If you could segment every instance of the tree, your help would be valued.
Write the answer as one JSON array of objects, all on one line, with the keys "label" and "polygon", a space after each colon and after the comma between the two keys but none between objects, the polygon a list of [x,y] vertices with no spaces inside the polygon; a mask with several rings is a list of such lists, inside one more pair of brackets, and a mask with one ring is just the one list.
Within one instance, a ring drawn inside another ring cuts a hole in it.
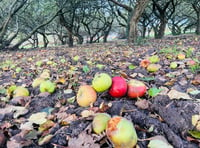
[{"label": "tree", "polygon": [[200,35],[200,1],[198,0],[191,0],[187,2],[191,3],[192,6],[196,14],[196,19],[197,17],[196,24],[196,34]]},{"label": "tree", "polygon": [[165,32],[165,29],[169,19],[171,18],[175,11],[176,6],[179,4],[179,0],[169,0],[165,1],[161,0],[152,0],[153,4],[152,5],[153,12],[156,18],[156,21],[153,26],[155,35],[155,38],[159,38],[158,39],[163,37]]},{"label": "tree", "polygon": [[125,4],[119,2],[115,0],[108,0],[119,6],[120,7],[124,8],[126,10],[130,13],[130,19],[128,19],[128,26],[126,27],[129,27],[128,34],[128,39],[129,43],[132,43],[136,41],[137,33],[137,26],[140,18],[145,8],[149,1],[150,0],[137,0],[135,3],[135,4],[134,8],[131,7]]}]

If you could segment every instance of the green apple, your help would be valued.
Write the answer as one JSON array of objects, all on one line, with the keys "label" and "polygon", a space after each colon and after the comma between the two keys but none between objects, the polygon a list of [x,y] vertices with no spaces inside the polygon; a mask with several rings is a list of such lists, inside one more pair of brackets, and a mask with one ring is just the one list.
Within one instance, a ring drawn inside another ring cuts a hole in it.
[{"label": "green apple", "polygon": [[149,60],[151,63],[156,63],[160,61],[159,57],[157,56],[159,55],[154,55],[150,57]]},{"label": "green apple", "polygon": [[19,86],[14,90],[13,95],[13,97],[22,97],[29,96],[29,92],[27,88],[20,86]]},{"label": "green apple", "polygon": [[92,87],[98,92],[103,92],[109,89],[112,84],[112,80],[110,76],[108,74],[104,73],[99,73],[101,74],[96,74],[93,80],[92,81]]},{"label": "green apple", "polygon": [[43,63],[43,61],[37,61],[36,64],[36,66],[41,67]]},{"label": "green apple", "polygon": [[46,92],[53,93],[55,91],[56,85],[52,82],[49,80],[45,81],[40,84],[40,92]]},{"label": "green apple", "polygon": [[77,55],[74,57],[73,58],[74,61],[78,61],[79,60],[79,56]]},{"label": "green apple", "polygon": [[22,70],[22,68],[20,67],[18,67],[15,69],[16,73],[20,73]]},{"label": "green apple", "polygon": [[93,120],[92,125],[93,131],[97,134],[99,134],[105,130],[107,125],[108,120],[112,119],[111,118],[111,116],[109,114],[105,113],[99,113],[97,114],[96,114]]},{"label": "green apple", "polygon": [[176,66],[178,66],[176,62],[171,62],[170,64],[170,68],[174,69],[178,67]]}]

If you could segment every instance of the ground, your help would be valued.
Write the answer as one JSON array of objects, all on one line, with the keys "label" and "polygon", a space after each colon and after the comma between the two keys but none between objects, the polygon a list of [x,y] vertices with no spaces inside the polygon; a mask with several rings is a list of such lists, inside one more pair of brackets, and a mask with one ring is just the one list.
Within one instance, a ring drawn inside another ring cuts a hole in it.
[{"label": "ground", "polygon": [[[104,44],[101,43],[78,46],[70,48],[64,46],[54,47],[46,49],[40,49],[9,51],[2,51],[0,55],[0,134],[0,147],[6,147],[10,148],[21,147],[32,147],[36,148],[43,147],[73,148],[106,147],[112,147],[112,143],[108,139],[105,132],[98,135],[93,132],[91,125],[95,113],[101,112],[105,112],[113,116],[121,116],[131,121],[135,127],[138,137],[137,147],[146,148],[151,140],[156,139],[161,141],[176,148],[196,148],[200,146],[200,61],[200,36],[188,36],[170,37],[160,40],[156,40],[152,39],[142,40],[135,45],[128,45],[125,41],[121,40]],[[102,72],[106,73],[112,76],[121,76],[125,78],[127,82],[131,79],[136,79],[142,81],[146,85],[148,90],[144,96],[136,99],[132,99],[126,96],[119,98],[112,98],[107,91],[101,93],[97,93],[97,100],[91,107],[80,107],[76,101],[76,95],[80,85],[86,84],[90,85],[96,73]],[[56,84],[56,89],[54,93],[40,92],[40,87],[33,87],[32,84],[35,79],[38,78],[48,79]],[[146,62],[151,56],[158,57],[156,68],[160,68],[155,72],[149,72],[146,67]],[[29,96],[16,96],[15,87],[20,86],[26,87],[29,91]],[[170,67],[171,62],[176,62],[177,68]],[[182,53],[186,57],[178,58]],[[159,142],[156,147],[160,147]]]}]

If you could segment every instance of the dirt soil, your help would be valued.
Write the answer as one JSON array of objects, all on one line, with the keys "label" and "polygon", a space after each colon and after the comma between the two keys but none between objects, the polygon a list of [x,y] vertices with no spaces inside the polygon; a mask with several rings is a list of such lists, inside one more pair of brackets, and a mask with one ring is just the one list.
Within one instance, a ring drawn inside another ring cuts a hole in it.
[{"label": "dirt soil", "polygon": [[[53,147],[62,148],[111,148],[112,144],[107,137],[105,132],[98,135],[93,132],[91,124],[95,113],[105,112],[113,116],[121,116],[131,121],[135,126],[138,137],[137,147],[142,148],[146,148],[151,140],[156,136],[162,136],[173,148],[196,148],[200,147],[200,56],[200,37],[196,36],[183,36],[178,38],[172,37],[159,40],[149,39],[141,43],[141,45],[129,45],[124,41],[112,42],[104,44],[100,43],[96,44],[78,46],[71,48],[63,46],[44,49],[38,49],[15,51],[2,51],[0,54],[0,147],[4,148],[49,148]],[[111,76],[121,76],[125,78],[127,82],[131,79],[136,79],[144,82],[148,90],[153,89],[160,92],[146,92],[145,96],[137,99],[131,99],[126,96],[119,98],[112,98],[107,91],[102,93],[97,93],[97,100],[92,106],[84,108],[79,106],[76,101],[76,95],[80,85],[86,84],[90,85],[96,73],[107,73]],[[45,77],[56,84],[56,90],[53,94],[45,93],[40,93],[39,87],[33,88],[31,83],[37,78],[46,70],[51,75]],[[159,64],[159,70],[155,72],[150,72],[140,62],[152,56],[159,56],[159,61],[155,64]],[[30,95],[27,97],[14,97],[13,93],[9,87],[14,85],[28,88]],[[177,68],[170,68],[170,62],[177,62]],[[179,54],[184,54],[186,58],[182,59],[177,58]],[[31,115],[36,115],[35,121],[30,122]],[[43,124],[37,123],[42,119],[47,121]],[[190,60],[195,61],[195,65],[190,65]],[[45,112],[46,114],[45,118],[41,115]]]}]

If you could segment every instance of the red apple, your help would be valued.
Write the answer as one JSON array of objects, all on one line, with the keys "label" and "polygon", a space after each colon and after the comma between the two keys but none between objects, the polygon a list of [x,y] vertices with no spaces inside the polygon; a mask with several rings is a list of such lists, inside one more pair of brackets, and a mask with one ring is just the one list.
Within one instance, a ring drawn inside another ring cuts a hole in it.
[{"label": "red apple", "polygon": [[189,60],[187,63],[187,65],[192,66],[196,64],[197,63],[193,60]]},{"label": "red apple", "polygon": [[127,91],[127,84],[124,78],[119,76],[116,76],[112,78],[112,83],[111,87],[109,91],[109,94],[113,97],[117,97],[115,98],[121,97],[125,95]]},{"label": "red apple", "polygon": [[144,95],[146,92],[146,87],[144,83],[140,81],[133,79],[131,79],[128,83],[128,91],[127,95],[131,98],[136,98],[144,96]]}]

